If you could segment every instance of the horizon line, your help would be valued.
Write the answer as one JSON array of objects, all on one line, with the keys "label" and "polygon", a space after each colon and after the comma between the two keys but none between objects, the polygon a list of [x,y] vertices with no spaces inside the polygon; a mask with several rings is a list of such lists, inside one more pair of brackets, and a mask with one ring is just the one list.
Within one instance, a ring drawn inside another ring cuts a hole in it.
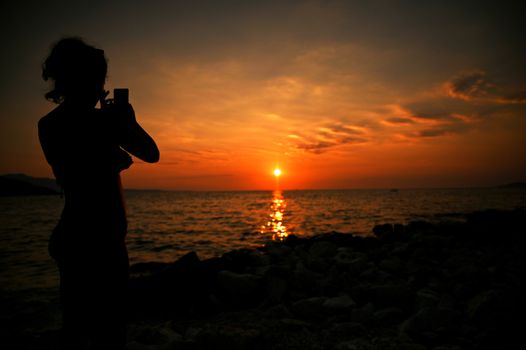
[{"label": "horizon line", "polygon": [[172,189],[150,188],[123,188],[124,191],[134,191],[179,192],[264,192],[285,191],[289,192],[294,191],[335,191],[358,190],[379,190],[388,191],[411,190],[429,190],[468,189],[481,189],[504,188],[514,184],[522,184],[526,185],[526,182],[516,182],[500,185],[472,186],[448,186],[440,187],[442,186],[424,187],[361,187],[339,188],[304,188],[270,189]]}]

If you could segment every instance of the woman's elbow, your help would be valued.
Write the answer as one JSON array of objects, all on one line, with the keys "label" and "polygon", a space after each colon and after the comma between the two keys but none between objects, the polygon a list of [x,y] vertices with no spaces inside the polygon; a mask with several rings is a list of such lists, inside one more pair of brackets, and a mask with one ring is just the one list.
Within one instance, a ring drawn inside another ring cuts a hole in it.
[{"label": "woman's elbow", "polygon": [[155,150],[154,150],[148,154],[145,158],[144,161],[150,163],[157,163],[160,159],[160,153],[158,149],[156,147]]}]

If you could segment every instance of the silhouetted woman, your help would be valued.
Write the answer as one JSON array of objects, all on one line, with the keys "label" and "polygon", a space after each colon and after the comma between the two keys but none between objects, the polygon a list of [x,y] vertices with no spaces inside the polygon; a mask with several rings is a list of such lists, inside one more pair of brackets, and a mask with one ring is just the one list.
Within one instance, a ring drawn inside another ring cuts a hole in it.
[{"label": "silhouetted woman", "polygon": [[[125,306],[128,275],[128,257],[125,242],[127,224],[120,177],[120,172],[131,166],[132,160],[127,152],[151,164],[159,160],[159,151],[154,141],[137,122],[131,105],[117,106],[105,100],[107,93],[104,88],[107,71],[107,63],[103,51],[88,45],[78,38],[66,38],[59,41],[52,49],[43,66],[43,78],[54,83],[52,90],[46,94],[46,98],[58,104],[56,108],[40,120],[38,126],[40,142],[46,158],[65,196],[64,208],[58,224],[52,233],[49,246],[51,256],[56,260],[60,273],[61,302],[63,321],[61,344],[63,349],[123,349],[125,344]],[[94,108],[100,100],[102,109]]]}]

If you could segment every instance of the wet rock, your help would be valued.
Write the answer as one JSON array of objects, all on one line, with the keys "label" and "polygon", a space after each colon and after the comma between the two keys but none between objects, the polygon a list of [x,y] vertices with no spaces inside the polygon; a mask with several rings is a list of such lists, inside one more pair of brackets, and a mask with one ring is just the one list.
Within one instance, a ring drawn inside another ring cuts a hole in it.
[{"label": "wet rock", "polygon": [[336,337],[347,337],[352,336],[357,337],[366,335],[368,331],[361,323],[353,322],[343,322],[341,323],[337,323],[332,326],[329,330],[330,335]]},{"label": "wet rock", "polygon": [[218,272],[217,281],[220,291],[228,296],[232,299],[238,298],[244,298],[252,296],[259,295],[261,290],[261,284],[262,278],[258,276],[250,274],[241,274],[226,270]]},{"label": "wet rock", "polygon": [[350,321],[353,322],[364,324],[371,324],[374,320],[374,315],[375,309],[373,304],[372,303],[368,303],[361,307],[362,308],[353,309],[350,314]]},{"label": "wet rock", "polygon": [[257,267],[263,266],[267,266],[270,262],[270,260],[268,256],[259,251],[253,251],[249,253],[247,258],[248,262],[249,265]]},{"label": "wet rock", "polygon": [[433,307],[437,306],[440,301],[440,296],[435,292],[429,289],[421,289],[416,292],[415,303],[415,305],[417,309],[421,309],[427,307]]},{"label": "wet rock", "polygon": [[429,231],[433,231],[435,227],[434,226],[434,225],[428,222],[424,221],[411,221],[405,228],[406,231],[414,234],[415,233],[420,234],[418,235],[424,234]]},{"label": "wet rock", "polygon": [[370,283],[381,284],[387,283],[391,276],[390,274],[378,268],[373,264],[375,263],[369,263],[367,269],[365,270],[359,275],[360,279],[370,282]]},{"label": "wet rock", "polygon": [[469,301],[467,307],[467,312],[471,321],[480,328],[487,332],[494,332],[499,331],[502,333],[511,333],[511,330],[517,327],[516,321],[522,317],[519,305],[521,305],[523,297],[518,291],[511,293],[498,290],[489,290],[480,293]]},{"label": "wet rock", "polygon": [[322,241],[318,242],[314,242],[309,249],[309,253],[312,257],[317,258],[333,258],[336,253],[338,247],[333,243],[331,242],[325,241]]},{"label": "wet rock", "polygon": [[343,295],[341,296],[329,298],[323,302],[323,307],[326,313],[330,314],[337,313],[347,313],[357,304],[347,295]]},{"label": "wet rock", "polygon": [[348,273],[357,275],[361,273],[369,267],[373,265],[372,264],[367,255],[368,254],[357,252],[352,253],[339,253],[335,258],[336,264],[346,269]]},{"label": "wet rock", "polygon": [[381,239],[383,238],[387,238],[388,236],[392,236],[393,232],[394,232],[392,224],[382,224],[374,226],[373,231],[374,235]]},{"label": "wet rock", "polygon": [[295,269],[293,272],[292,283],[295,289],[311,293],[316,290],[319,286],[318,280],[319,281],[322,279],[323,275],[314,272],[305,267],[302,262],[298,262]]},{"label": "wet rock", "polygon": [[393,324],[397,323],[403,319],[404,315],[403,311],[399,308],[395,307],[388,308],[379,310],[374,313],[373,317],[377,325],[381,325],[384,326]]},{"label": "wet rock", "polygon": [[372,350],[375,348],[374,347],[370,340],[369,340],[365,338],[358,338],[349,341],[345,341],[337,344],[334,348],[334,350]]},{"label": "wet rock", "polygon": [[427,332],[436,331],[448,332],[458,329],[458,327],[460,316],[459,312],[451,308],[439,307],[426,307],[421,309],[414,315],[403,323],[401,326],[402,331],[409,334],[423,334]]},{"label": "wet rock", "polygon": [[311,297],[313,298],[308,298],[300,300],[292,304],[292,308],[293,312],[301,317],[310,318],[320,318],[324,313],[325,309],[324,304],[328,299],[324,297]]},{"label": "wet rock", "polygon": [[403,343],[398,346],[397,346],[396,350],[426,350],[428,349],[424,346],[420,344],[412,343]]},{"label": "wet rock", "polygon": [[291,331],[301,331],[307,329],[310,325],[311,324],[307,322],[302,320],[291,318],[284,318],[280,320],[280,325],[284,328]]},{"label": "wet rock", "polygon": [[[204,333],[183,339],[184,345],[177,344],[172,348],[224,348],[235,349],[245,345],[271,349],[271,344],[282,344],[282,348],[323,348],[362,349],[453,350],[487,348],[498,348],[499,342],[520,336],[521,323],[513,320],[520,319],[522,295],[519,291],[522,268],[522,247],[516,233],[505,232],[509,240],[478,236],[484,225],[475,228],[476,221],[469,224],[432,225],[421,221],[406,226],[396,225],[376,229],[378,236],[362,237],[333,233],[310,238],[291,238],[282,243],[272,243],[256,251],[241,250],[220,258],[201,261],[192,254],[173,266],[185,266],[183,271],[175,267],[169,272],[164,267],[151,273],[154,278],[138,278],[137,283],[148,289],[149,293],[139,294],[143,309],[156,310],[157,315],[168,317],[187,314],[179,313],[180,308],[168,309],[170,303],[203,305],[210,314],[221,315],[212,321],[217,327],[200,327]],[[257,327],[263,335],[244,336],[239,327],[249,329]],[[204,297],[195,297],[199,290],[205,290]],[[143,300],[160,300],[153,306]],[[136,271],[149,270],[146,266],[138,266]],[[238,336],[246,340],[238,342],[232,339]],[[143,347],[154,346],[135,342]],[[500,225],[499,234],[505,226]]]},{"label": "wet rock", "polygon": [[278,270],[274,269],[270,269],[266,275],[265,278],[266,285],[266,289],[268,300],[272,302],[276,302],[282,300],[288,290],[288,274],[282,273]]},{"label": "wet rock", "polygon": [[403,261],[399,258],[392,256],[390,256],[385,259],[381,260],[378,265],[379,268],[388,272],[393,273],[397,273],[403,270],[404,266]]},{"label": "wet rock", "polygon": [[283,304],[277,304],[265,310],[265,314],[270,317],[278,319],[279,318],[292,318],[293,316],[292,314],[287,307]]},{"label": "wet rock", "polygon": [[185,340],[190,341],[194,341],[203,330],[202,328],[194,327],[189,327],[186,331],[184,336]]},{"label": "wet rock", "polygon": [[198,349],[239,350],[254,348],[257,344],[257,341],[261,334],[259,330],[246,327],[239,327],[228,325],[211,325],[206,327],[194,337]]},{"label": "wet rock", "polygon": [[129,327],[128,334],[128,339],[136,345],[129,344],[129,346],[139,348],[144,345],[149,346],[154,346],[157,348],[165,347],[176,342],[179,342],[183,340],[183,336],[170,328],[169,322],[164,324],[142,325],[134,325]]},{"label": "wet rock", "polygon": [[271,242],[265,246],[267,252],[271,259],[276,260],[284,259],[286,256],[292,252],[292,248],[286,245],[278,243]]},{"label": "wet rock", "polygon": [[394,306],[399,308],[404,309],[408,308],[412,303],[414,296],[410,288],[403,284],[387,284],[385,285],[375,286],[371,288],[371,292],[374,297],[374,303],[383,306]]}]

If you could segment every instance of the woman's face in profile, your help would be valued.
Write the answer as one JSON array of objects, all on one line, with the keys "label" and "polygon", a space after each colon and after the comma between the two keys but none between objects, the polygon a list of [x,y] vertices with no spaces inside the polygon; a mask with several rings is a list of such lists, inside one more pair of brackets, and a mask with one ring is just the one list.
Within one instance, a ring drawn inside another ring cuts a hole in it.
[{"label": "woman's face in profile", "polygon": [[65,94],[65,101],[70,101],[76,104],[79,104],[87,106],[94,107],[101,98],[104,97],[105,92],[104,89],[105,81],[103,80],[88,79],[84,81],[79,81],[73,86],[71,88],[68,93]]}]

